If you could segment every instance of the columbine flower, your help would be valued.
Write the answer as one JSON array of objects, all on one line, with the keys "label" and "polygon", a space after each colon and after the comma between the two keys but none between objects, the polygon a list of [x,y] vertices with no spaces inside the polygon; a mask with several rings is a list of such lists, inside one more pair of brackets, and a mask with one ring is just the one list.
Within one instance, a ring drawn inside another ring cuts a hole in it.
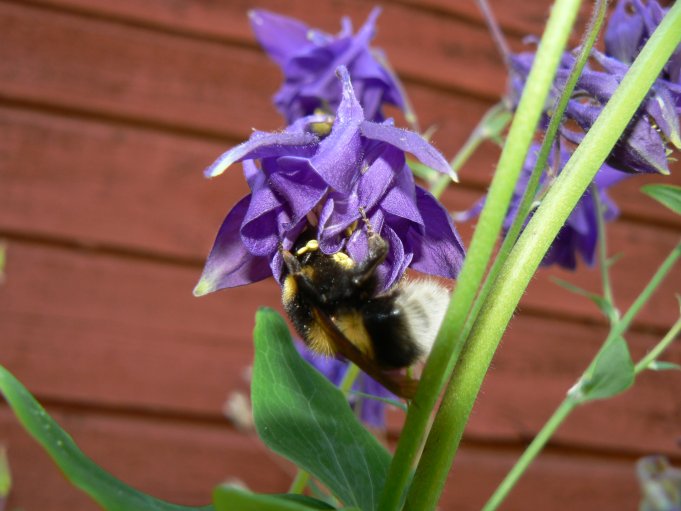
[{"label": "columbine flower", "polygon": [[375,33],[375,22],[381,10],[374,9],[361,29],[354,36],[349,18],[343,18],[341,32],[335,36],[311,28],[298,20],[261,10],[250,11],[253,29],[260,43],[269,55],[281,67],[286,81],[273,98],[277,107],[290,124],[301,117],[313,114],[318,109],[331,113],[336,111],[341,101],[341,87],[335,77],[337,66],[344,65],[348,69],[354,85],[357,97],[364,110],[366,118],[373,121],[382,121],[381,105],[387,102],[405,110],[406,102],[397,78],[380,62],[386,60],[379,51],[370,48],[369,44]]},{"label": "columbine flower", "polygon": [[[303,359],[309,363],[335,385],[339,387],[348,369],[350,363],[337,357],[327,357],[314,353],[302,343],[298,342],[296,346]],[[355,409],[359,406],[359,419],[372,428],[385,429],[385,414],[386,402],[350,394],[348,398],[350,405]],[[352,390],[380,398],[397,400],[398,398],[369,376],[361,372],[353,385]]]},{"label": "columbine flower", "polygon": [[[618,86],[638,53],[666,12],[653,0],[644,5],[640,0],[625,0],[619,2],[611,18],[605,35],[606,47],[605,55],[593,49],[592,56],[599,66],[598,71],[589,65],[585,66],[565,113],[565,117],[575,122],[581,130],[577,132],[565,123],[561,126],[560,134],[574,144],[580,143]],[[639,109],[607,159],[609,165],[624,172],[669,174],[668,159],[671,145],[681,149],[681,137],[678,118],[681,113],[681,45],[675,52]],[[516,105],[533,61],[534,53],[526,52],[509,56],[511,76],[508,97],[512,105]],[[568,78],[574,57],[566,52],[557,73],[555,88],[549,98],[548,108],[554,103]],[[543,123],[549,122],[545,115]]]},{"label": "columbine flower", "polygon": [[[581,198],[554,240],[542,261],[542,266],[549,266],[553,264],[569,269],[576,269],[578,253],[587,265],[592,266],[595,262],[598,237],[598,222],[596,204],[591,186]],[[607,189],[628,176],[604,164],[599,170],[593,182],[599,194],[599,199],[604,209],[604,220],[613,221],[619,214],[618,208],[606,193]],[[514,191],[503,226],[505,233],[509,230],[517,214],[520,203],[536,161],[540,145],[534,144],[530,149]],[[541,175],[537,197],[541,197],[543,188],[547,187],[567,162],[571,153],[562,146],[560,152],[560,166],[554,165],[554,158],[550,157],[548,163],[550,170]],[[466,221],[478,215],[484,203],[484,198],[470,210],[457,215],[457,221]]]},{"label": "columbine flower", "polygon": [[243,161],[244,172],[251,191],[230,212],[222,225],[195,292],[198,296],[220,289],[255,282],[272,275],[281,283],[283,263],[279,247],[289,250],[303,231],[309,227],[316,231],[320,249],[329,255],[343,249],[356,261],[364,260],[367,250],[366,229],[355,229],[349,237],[347,232],[361,217],[361,207],[365,210],[373,229],[389,242],[390,253],[377,272],[385,290],[393,285],[409,267],[425,273],[451,278],[457,275],[464,253],[461,241],[446,210],[426,191],[415,185],[412,175],[405,162],[405,150],[426,165],[443,173],[450,173],[450,167],[442,155],[416,133],[394,127],[390,122],[377,123],[366,120],[356,98],[346,69],[341,66],[338,71],[343,86],[343,98],[334,119],[318,114],[302,118],[280,133],[255,132],[248,141],[226,152],[205,173],[210,177],[220,174],[234,162]]}]

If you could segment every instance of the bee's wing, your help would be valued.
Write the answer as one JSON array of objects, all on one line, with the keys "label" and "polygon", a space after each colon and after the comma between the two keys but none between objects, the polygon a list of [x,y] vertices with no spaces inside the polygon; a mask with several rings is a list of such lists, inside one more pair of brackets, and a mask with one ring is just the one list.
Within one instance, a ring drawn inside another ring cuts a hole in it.
[{"label": "bee's wing", "polygon": [[347,339],[347,337],[341,332],[328,315],[316,307],[312,307],[313,315],[315,320],[323,329],[325,334],[333,343],[338,353],[339,353],[352,362],[390,391],[396,395],[405,399],[411,399],[415,394],[418,383],[418,381],[404,374],[394,373],[388,373],[381,369],[373,360],[369,358]]}]

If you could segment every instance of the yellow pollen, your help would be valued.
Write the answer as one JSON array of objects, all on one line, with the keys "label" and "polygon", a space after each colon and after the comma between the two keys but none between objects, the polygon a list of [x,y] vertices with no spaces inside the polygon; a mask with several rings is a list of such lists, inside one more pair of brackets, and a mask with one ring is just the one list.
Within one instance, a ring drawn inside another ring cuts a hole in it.
[{"label": "yellow pollen", "polygon": [[305,246],[299,249],[295,254],[299,256],[305,254],[305,253],[315,251],[319,249],[319,245],[318,241],[313,239],[313,240],[308,241]]}]

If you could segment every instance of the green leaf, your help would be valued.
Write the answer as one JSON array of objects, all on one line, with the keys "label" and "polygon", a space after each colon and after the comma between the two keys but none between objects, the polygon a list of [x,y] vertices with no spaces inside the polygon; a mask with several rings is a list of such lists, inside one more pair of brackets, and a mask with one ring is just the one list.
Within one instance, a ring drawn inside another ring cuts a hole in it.
[{"label": "green leaf", "polygon": [[681,370],[681,365],[675,363],[664,361],[659,361],[655,360],[648,365],[647,369],[656,371],[675,370]]},{"label": "green leaf", "polygon": [[0,390],[24,428],[47,452],[59,467],[70,482],[93,498],[103,509],[110,511],[204,511],[212,510],[212,506],[198,507],[188,507],[171,504],[142,493],[128,486],[104,470],[82,453],[73,440],[46,412],[24,386],[10,373],[0,365]]},{"label": "green leaf", "polygon": [[336,508],[326,503],[307,496],[292,494],[257,494],[241,488],[227,485],[221,485],[214,490],[213,499],[216,511],[298,511],[321,510],[332,510]]},{"label": "green leaf", "polygon": [[611,318],[616,316],[614,306],[608,300],[601,296],[574,285],[562,279],[551,277],[551,280],[558,285],[571,292],[587,298],[592,301],[607,318]]},{"label": "green leaf", "polygon": [[644,185],[641,190],[652,198],[656,200],[676,213],[681,215],[681,186],[661,184]]},{"label": "green leaf", "polygon": [[270,309],[261,309],[256,315],[255,340],[255,358],[252,386],[253,413],[257,432],[266,445],[313,475],[333,492],[345,505],[358,507],[366,511],[375,509],[380,491],[383,487],[390,459],[389,453],[361,424],[352,412],[343,394],[316,370],[302,359],[294,347],[285,322],[276,312]]},{"label": "green leaf", "polygon": [[603,347],[596,357],[592,366],[583,379],[580,387],[581,395],[580,401],[584,402],[612,397],[629,388],[633,383],[635,375],[633,362],[630,355],[626,341],[621,336],[614,339]]}]

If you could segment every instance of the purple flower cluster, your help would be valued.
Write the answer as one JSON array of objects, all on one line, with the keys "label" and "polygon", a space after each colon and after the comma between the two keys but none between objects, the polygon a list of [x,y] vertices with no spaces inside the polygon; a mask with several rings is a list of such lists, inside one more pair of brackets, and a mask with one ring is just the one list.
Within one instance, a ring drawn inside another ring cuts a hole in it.
[{"label": "purple flower cluster", "polygon": [[250,11],[252,26],[258,40],[268,54],[280,67],[284,74],[284,83],[274,97],[274,103],[289,123],[320,110],[334,115],[339,106],[341,98],[341,87],[335,76],[336,69],[342,65],[348,69],[358,99],[364,110],[365,118],[374,121],[385,120],[380,107],[386,103],[405,109],[406,101],[398,81],[383,63],[385,59],[379,49],[370,48],[369,44],[375,33],[375,23],[381,9],[375,8],[359,31],[353,35],[352,24],[348,18],[343,18],[341,32],[335,36],[309,27],[298,20],[261,10]]},{"label": "purple flower cluster", "polygon": [[[639,0],[621,0],[617,5],[609,21],[605,35],[605,54],[593,49],[592,57],[596,65],[585,66],[566,110],[566,118],[574,122],[578,129],[564,122],[559,132],[565,140],[575,144],[580,143],[622,80],[629,67],[666,12],[655,0],[645,4]],[[616,169],[630,173],[652,173],[669,174],[668,158],[671,146],[681,149],[681,137],[679,129],[679,116],[681,112],[681,45],[675,52],[607,160],[607,164]],[[509,98],[514,106],[519,98],[534,58],[533,52],[510,55],[511,75]],[[551,102],[555,100],[567,81],[574,59],[573,55],[565,53],[559,68]]]},{"label": "purple flower cluster", "polygon": [[[560,172],[571,154],[570,149],[580,143],[622,80],[629,67],[666,12],[655,0],[644,3],[639,0],[620,0],[609,21],[605,35],[605,54],[593,49],[592,56],[593,64],[585,66],[566,109],[564,121],[561,125],[553,153],[561,156],[548,164],[554,175]],[[654,84],[650,92],[595,178],[594,185],[604,206],[604,219],[610,221],[618,217],[618,210],[605,193],[608,188],[632,174],[639,173],[669,174],[670,146],[681,148],[679,117],[681,113],[681,45],[675,52]],[[569,269],[575,269],[578,253],[588,265],[594,264],[598,233],[596,207],[591,186],[580,200],[545,256],[542,265],[556,264]],[[534,52],[509,55],[510,73],[508,99],[513,108],[517,105],[534,59]],[[538,149],[535,145],[529,152],[505,222],[505,229],[509,228],[516,213],[532,169],[535,164]],[[565,53],[560,64],[549,104],[556,101],[568,78],[575,58],[571,53]],[[540,181],[543,187],[551,183],[546,169]],[[545,113],[542,123],[544,129],[548,124],[548,113]],[[459,217],[465,219],[475,214],[475,210]]]},{"label": "purple flower cluster", "polygon": [[252,283],[272,275],[281,283],[284,264],[278,247],[289,250],[306,228],[315,228],[321,251],[330,254],[343,250],[358,262],[366,258],[367,242],[365,229],[357,229],[347,238],[346,233],[361,217],[363,208],[374,230],[389,242],[389,255],[377,271],[384,289],[391,287],[409,267],[425,273],[451,278],[456,276],[463,260],[463,246],[447,212],[431,194],[415,184],[405,160],[405,152],[409,152],[426,165],[443,173],[451,172],[448,163],[432,146],[416,133],[393,126],[389,121],[378,123],[366,120],[345,68],[341,66],[338,71],[342,87],[342,98],[335,119],[321,114],[303,117],[279,133],[254,132],[248,141],[224,153],[205,173],[211,177],[221,174],[233,163],[242,161],[246,179],[251,190],[229,213],[220,230],[194,294],[201,295],[224,288]]}]

